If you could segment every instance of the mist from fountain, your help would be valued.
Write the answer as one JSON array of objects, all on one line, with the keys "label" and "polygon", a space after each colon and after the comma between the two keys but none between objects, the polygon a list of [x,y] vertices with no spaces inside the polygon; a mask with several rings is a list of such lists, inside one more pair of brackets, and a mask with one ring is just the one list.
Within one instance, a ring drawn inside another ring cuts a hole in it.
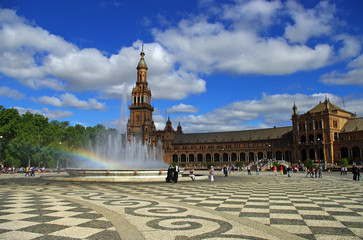
[{"label": "mist from fountain", "polygon": [[127,102],[124,98],[121,105],[121,116],[118,122],[119,122],[118,130],[112,131],[103,131],[98,133],[94,141],[89,141],[88,145],[84,150],[83,154],[73,155],[74,164],[71,167],[90,169],[158,169],[167,168],[167,164],[163,162],[163,153],[161,141],[157,142],[156,146],[150,146],[139,141],[134,138],[129,142],[126,137],[126,134],[120,134],[120,129],[126,130],[127,117],[126,116]]}]

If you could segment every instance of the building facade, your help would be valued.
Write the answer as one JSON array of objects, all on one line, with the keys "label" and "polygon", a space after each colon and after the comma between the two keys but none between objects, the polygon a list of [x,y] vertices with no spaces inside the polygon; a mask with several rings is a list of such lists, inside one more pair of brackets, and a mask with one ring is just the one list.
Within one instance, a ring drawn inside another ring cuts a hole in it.
[{"label": "building facade", "polygon": [[232,164],[238,162],[254,162],[260,160],[283,160],[293,163],[301,163],[309,159],[326,163],[335,163],[345,157],[359,162],[363,161],[363,118],[357,118],[355,114],[346,111],[333,104],[327,99],[314,107],[306,113],[298,114],[296,104],[292,108],[292,126],[285,127],[227,132],[195,133],[184,134],[180,123],[175,131],[169,117],[164,130],[157,130],[152,119],[151,92],[148,88],[147,77],[147,66],[144,58],[145,54],[142,50],[140,61],[137,68],[137,79],[136,86],[132,91],[132,102],[130,106],[130,117],[127,127],[127,134],[129,142],[133,137],[145,144],[155,145],[158,140],[162,142],[164,161],[168,163],[176,162],[182,166],[205,166],[209,163],[216,165]]}]

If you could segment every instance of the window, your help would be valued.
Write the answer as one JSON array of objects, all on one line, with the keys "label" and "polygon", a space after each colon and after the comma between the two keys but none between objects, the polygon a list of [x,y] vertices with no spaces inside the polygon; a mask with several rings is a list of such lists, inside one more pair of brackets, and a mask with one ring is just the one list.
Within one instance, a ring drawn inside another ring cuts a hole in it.
[{"label": "window", "polygon": [[338,128],[338,121],[337,120],[333,120],[333,126],[334,128]]}]

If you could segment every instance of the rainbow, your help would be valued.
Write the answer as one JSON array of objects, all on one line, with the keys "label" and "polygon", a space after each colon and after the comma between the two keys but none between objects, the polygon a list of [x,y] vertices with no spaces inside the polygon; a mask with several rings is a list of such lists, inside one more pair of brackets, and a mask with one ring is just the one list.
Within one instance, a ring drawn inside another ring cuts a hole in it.
[{"label": "rainbow", "polygon": [[96,168],[113,169],[117,169],[122,168],[121,163],[122,162],[118,162],[117,164],[113,162],[108,159],[101,157],[101,156],[94,153],[93,152],[82,149],[76,149],[78,150],[66,152],[74,159],[82,161],[82,163],[88,166],[87,168]]}]

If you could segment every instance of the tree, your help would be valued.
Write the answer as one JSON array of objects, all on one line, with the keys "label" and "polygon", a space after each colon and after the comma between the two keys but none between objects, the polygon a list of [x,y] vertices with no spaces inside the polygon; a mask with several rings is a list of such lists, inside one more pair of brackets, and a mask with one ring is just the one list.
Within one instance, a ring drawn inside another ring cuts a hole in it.
[{"label": "tree", "polygon": [[307,159],[305,162],[305,165],[308,169],[312,169],[314,166],[314,164],[312,160],[311,159]]},{"label": "tree", "polygon": [[346,158],[344,158],[340,160],[339,163],[340,166],[349,167],[349,160]]}]

